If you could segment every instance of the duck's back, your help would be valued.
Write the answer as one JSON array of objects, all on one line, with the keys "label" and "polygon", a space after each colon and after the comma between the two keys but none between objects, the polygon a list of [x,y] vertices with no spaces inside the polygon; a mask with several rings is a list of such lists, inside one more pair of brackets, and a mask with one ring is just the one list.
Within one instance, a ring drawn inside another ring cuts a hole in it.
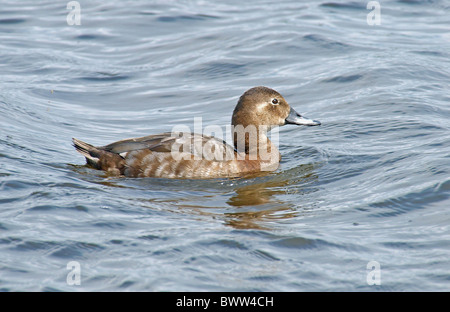
[{"label": "duck's back", "polygon": [[131,177],[191,178],[209,178],[238,176],[244,173],[260,171],[259,162],[252,160],[245,160],[245,155],[238,152],[230,145],[216,138],[193,133],[165,133],[118,141],[102,147],[97,147],[73,138],[74,145],[79,152],[85,156],[88,164],[98,169],[104,170],[115,175],[123,175]]}]

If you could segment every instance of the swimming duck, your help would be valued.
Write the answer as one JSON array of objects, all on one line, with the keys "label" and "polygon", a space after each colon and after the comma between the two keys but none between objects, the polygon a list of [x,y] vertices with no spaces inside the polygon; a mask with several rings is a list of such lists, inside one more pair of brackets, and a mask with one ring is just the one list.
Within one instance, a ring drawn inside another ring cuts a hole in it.
[{"label": "swimming duck", "polygon": [[312,126],[321,125],[319,121],[308,119],[302,116],[289,106],[287,102],[280,93],[270,88],[260,86],[249,89],[240,97],[232,115],[232,121],[233,147],[222,140],[209,136],[194,133],[182,132],[172,132],[122,140],[100,147],[96,147],[77,139],[73,138],[73,144],[77,151],[86,158],[87,164],[97,169],[105,171],[112,175],[134,177],[185,178],[207,178],[236,177],[266,171],[272,171],[278,168],[281,157],[277,147],[267,138],[267,132],[274,127],[288,124]]}]

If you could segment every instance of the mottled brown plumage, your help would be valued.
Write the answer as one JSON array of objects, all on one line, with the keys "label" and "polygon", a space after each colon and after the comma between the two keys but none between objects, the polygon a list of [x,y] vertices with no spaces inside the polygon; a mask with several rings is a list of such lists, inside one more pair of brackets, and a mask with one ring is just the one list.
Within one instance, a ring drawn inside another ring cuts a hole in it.
[{"label": "mottled brown plumage", "polygon": [[96,147],[74,138],[73,143],[77,151],[85,157],[88,164],[97,169],[106,171],[111,174],[132,177],[189,178],[205,178],[234,177],[262,171],[271,171],[277,169],[281,157],[277,148],[267,137],[267,133],[273,127],[287,124],[310,125],[319,125],[319,122],[304,118],[292,109],[286,101],[279,93],[272,89],[264,87],[255,87],[245,92],[240,98],[233,112],[232,121],[234,136],[234,147],[216,138],[193,133],[183,133],[177,132],[160,134],[118,141],[101,147]]}]

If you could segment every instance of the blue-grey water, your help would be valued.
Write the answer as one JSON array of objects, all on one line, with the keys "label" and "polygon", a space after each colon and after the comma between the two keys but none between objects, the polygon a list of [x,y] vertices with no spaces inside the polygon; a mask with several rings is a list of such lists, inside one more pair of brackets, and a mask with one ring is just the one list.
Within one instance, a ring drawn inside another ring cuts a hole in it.
[{"label": "blue-grey water", "polygon": [[[369,1],[80,1],[80,15],[66,7],[69,1],[0,1],[0,290],[8,291],[450,291],[450,2],[446,0],[382,0],[379,12],[366,6]],[[322,127],[282,127],[279,132],[282,161],[279,169],[267,175],[245,179],[187,180],[116,178],[84,166],[84,158],[71,147],[72,136],[99,146],[121,139],[165,132],[180,124],[193,127],[194,118],[201,117],[203,125],[228,125],[238,97],[247,89],[261,84],[278,90],[297,111],[322,122]]]}]

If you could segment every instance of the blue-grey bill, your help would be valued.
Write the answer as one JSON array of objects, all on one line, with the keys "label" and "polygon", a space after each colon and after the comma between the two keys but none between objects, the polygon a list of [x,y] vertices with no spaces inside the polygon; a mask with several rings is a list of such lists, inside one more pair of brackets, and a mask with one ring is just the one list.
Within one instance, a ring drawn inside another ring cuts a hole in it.
[{"label": "blue-grey bill", "polygon": [[285,120],[286,124],[292,124],[310,126],[314,126],[321,125],[321,123],[319,121],[306,118],[307,117],[302,116],[298,113],[292,108],[291,108],[288,116]]}]

